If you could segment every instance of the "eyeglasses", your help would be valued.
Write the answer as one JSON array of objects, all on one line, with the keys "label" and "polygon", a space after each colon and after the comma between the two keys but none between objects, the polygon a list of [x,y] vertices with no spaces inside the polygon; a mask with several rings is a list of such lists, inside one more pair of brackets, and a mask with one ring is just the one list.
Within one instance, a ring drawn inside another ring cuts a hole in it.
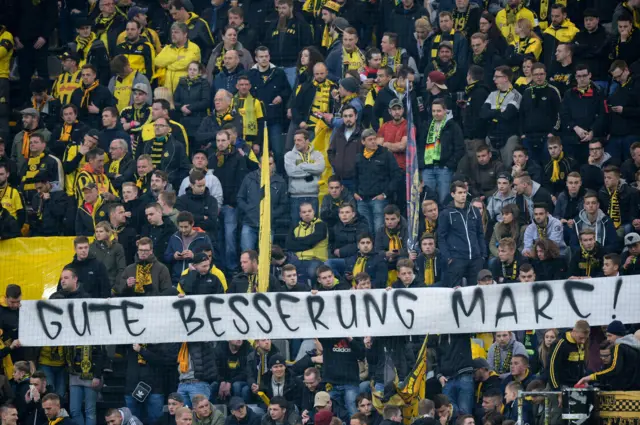
[{"label": "eyeglasses", "polygon": [[138,248],[138,252],[141,253],[148,253],[152,252],[152,249],[144,249]]}]

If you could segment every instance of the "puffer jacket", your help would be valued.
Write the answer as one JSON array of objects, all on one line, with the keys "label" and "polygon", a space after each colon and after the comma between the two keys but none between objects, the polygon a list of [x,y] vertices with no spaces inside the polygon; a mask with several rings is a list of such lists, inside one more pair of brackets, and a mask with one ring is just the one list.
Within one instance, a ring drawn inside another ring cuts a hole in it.
[{"label": "puffer jacket", "polygon": [[124,270],[126,266],[126,260],[123,246],[119,242],[115,241],[109,245],[105,242],[95,240],[90,246],[89,254],[92,255],[105,265],[112,291],[115,286],[121,274]]},{"label": "puffer jacket", "polygon": [[192,213],[194,217],[194,225],[206,231],[212,237],[216,236],[218,228],[218,218],[219,206],[217,200],[209,194],[209,189],[205,187],[205,192],[202,194],[194,194],[190,186],[186,189],[186,193],[178,198],[174,207],[180,211],[188,211]]},{"label": "puffer jacket", "polygon": [[[94,254],[89,254],[87,258],[83,260],[78,260],[75,254],[72,262],[64,266],[75,270],[78,277],[78,281],[82,284],[84,290],[93,298],[108,298],[111,294],[111,289],[107,270],[104,264],[96,258]],[[57,291],[63,290],[58,283]]]},{"label": "puffer jacket", "polygon": [[[180,78],[174,94],[174,100],[175,110],[179,115],[178,121],[184,126],[190,138],[194,137],[203,118],[207,116],[207,110],[211,102],[210,95],[210,85],[206,78],[200,77],[194,79],[190,79],[186,76]],[[184,105],[188,105],[188,109],[192,112],[188,115],[184,115],[181,110]]]},{"label": "puffer jacket", "polygon": [[[216,352],[214,342],[188,342],[187,347],[190,358],[190,363],[194,373],[194,379],[196,379],[207,383],[211,383],[218,380],[219,376],[216,358]],[[179,351],[181,347],[180,344],[176,344],[171,354],[171,358],[177,359]]]},{"label": "puffer jacket", "polygon": [[150,237],[153,243],[153,251],[156,258],[163,259],[169,241],[171,237],[177,230],[177,228],[170,219],[163,217],[163,224],[158,226],[153,226],[147,223],[143,226],[140,236]]},{"label": "puffer jacket", "polygon": [[291,197],[314,197],[318,195],[319,191],[319,179],[325,168],[325,163],[323,155],[319,152],[310,147],[310,151],[308,153],[310,158],[310,162],[301,162],[302,155],[295,147],[284,155],[284,163],[287,174],[289,177],[289,193]]}]

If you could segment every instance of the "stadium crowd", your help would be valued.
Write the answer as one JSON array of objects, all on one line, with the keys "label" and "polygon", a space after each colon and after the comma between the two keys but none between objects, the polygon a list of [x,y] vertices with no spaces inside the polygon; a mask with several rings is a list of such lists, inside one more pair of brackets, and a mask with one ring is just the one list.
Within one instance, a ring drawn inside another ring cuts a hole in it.
[{"label": "stadium crowd", "polygon": [[[61,272],[55,299],[166,296],[257,292],[262,155],[269,156],[272,248],[268,291],[287,292],[470,286],[640,275],[640,0],[581,0],[311,0],[0,0],[0,242],[13,238],[73,236],[74,256]],[[403,336],[275,341],[270,340],[62,347],[22,347],[18,335],[21,287],[4,281],[6,289],[0,313],[1,340],[0,413],[2,425],[112,425],[390,425],[401,422],[422,425],[513,425],[517,417],[517,392],[589,385],[621,391],[640,390],[640,341],[632,334],[638,327],[615,320],[606,327],[592,327],[582,319],[572,328],[428,336],[427,395],[411,418],[385,397],[395,376],[401,383],[412,371],[425,337]],[[124,407],[110,409],[100,418],[96,408],[116,358],[126,367]],[[420,179],[420,216],[417,242],[410,246],[406,196],[414,165],[407,161],[407,151],[416,153]],[[542,425],[560,423],[561,396],[547,413],[543,396],[524,400],[524,423]]]}]

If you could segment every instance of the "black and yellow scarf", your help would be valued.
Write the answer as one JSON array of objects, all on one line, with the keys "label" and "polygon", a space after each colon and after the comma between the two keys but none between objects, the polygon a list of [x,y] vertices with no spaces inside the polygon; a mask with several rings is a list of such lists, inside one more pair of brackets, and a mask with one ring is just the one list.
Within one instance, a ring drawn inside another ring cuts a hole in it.
[{"label": "black and yellow scarf", "polygon": [[[147,363],[147,362],[144,358],[139,352],[137,355],[137,363],[141,365],[146,365]],[[148,344],[141,344],[141,350],[144,349],[146,349],[147,345]]]},{"label": "black and yellow scarf", "polygon": [[225,124],[233,120],[233,108],[231,104],[227,109],[221,113],[216,112],[215,115],[216,120],[218,125],[221,127]]},{"label": "black and yellow scarf", "polygon": [[258,277],[257,273],[249,273],[248,275],[247,273],[248,284],[247,293],[256,293],[258,288]]},{"label": "black and yellow scarf", "polygon": [[[438,56],[437,55],[439,49],[439,45],[443,38],[441,33],[439,33],[435,35],[435,36],[432,43],[431,58],[434,59]],[[447,41],[451,42],[453,48],[453,46],[455,33],[455,29],[453,29],[447,33],[450,37]]]},{"label": "black and yellow scarf", "polygon": [[75,120],[74,123],[70,124],[64,123],[63,126],[62,131],[58,139],[60,141],[65,142],[69,142],[71,139],[71,134],[73,130],[73,126],[78,123],[78,120]]},{"label": "black and yellow scarf", "polygon": [[425,256],[424,282],[426,286],[432,286],[435,282],[435,261],[434,257],[430,256]]},{"label": "black and yellow scarf", "polygon": [[457,64],[453,59],[451,62],[451,66],[449,70],[445,72],[443,68],[440,65],[437,60],[432,60],[432,64],[435,70],[439,71],[444,73],[446,78],[449,78],[453,76],[457,70]]},{"label": "black and yellow scarf", "polygon": [[559,181],[562,177],[560,166],[561,161],[564,159],[564,152],[561,152],[560,156],[558,158],[554,159],[552,157],[552,167],[553,165],[552,174],[549,180],[553,183]]},{"label": "black and yellow scarf", "polygon": [[243,117],[243,136],[258,136],[258,128],[255,101],[254,97],[249,93],[246,98],[240,98],[238,93],[233,97],[233,106],[237,111],[244,110]]},{"label": "black and yellow scarf", "polygon": [[502,274],[504,279],[507,280],[515,281],[517,276],[517,273],[518,265],[516,260],[515,257],[511,265],[506,264],[508,263],[501,262]]},{"label": "black and yellow scarf", "polygon": [[97,88],[99,84],[99,80],[95,80],[90,86],[86,87],[83,84],[81,89],[83,94],[81,101],[80,107],[83,108],[88,108],[90,101],[90,96],[91,92]]},{"label": "black and yellow scarf", "polygon": [[495,347],[494,358],[494,370],[499,373],[506,373],[510,371],[510,365],[513,354],[513,348],[514,344],[510,343],[509,347],[507,349],[507,353],[503,361],[501,361],[501,349],[497,343]]},{"label": "black and yellow scarf", "polygon": [[541,226],[536,221],[536,227],[538,235],[541,240],[547,239],[547,233],[546,229],[548,222],[548,217]]},{"label": "black and yellow scarf", "polygon": [[[481,403],[483,394],[482,389],[484,382],[479,382],[476,392],[476,401],[477,403]],[[498,376],[500,375],[494,371],[490,371],[489,373],[489,377]]]},{"label": "black and yellow scarf", "polygon": [[393,70],[395,72],[398,70],[401,64],[401,59],[402,53],[400,49],[398,48],[392,59],[391,64],[390,62],[390,58],[388,54],[383,54],[382,58],[381,67],[388,66],[390,66]]},{"label": "black and yellow scarf", "polygon": [[619,191],[617,187],[613,192],[607,189],[610,197],[608,213],[609,216],[613,222],[615,228],[618,229],[622,223],[621,218],[621,213],[619,197]]},{"label": "black and yellow scarf", "polygon": [[153,263],[144,261],[136,264],[136,275],[135,277],[136,281],[134,291],[137,294],[144,294],[145,292],[144,287],[152,284],[152,278],[151,271]]},{"label": "black and yellow scarf", "polygon": [[595,257],[593,252],[586,251],[586,249],[580,243],[581,253],[581,260],[583,260],[579,262],[579,268],[585,270],[585,276],[591,276],[591,272],[593,268],[597,269],[599,266],[599,261]]},{"label": "black and yellow scarf", "polygon": [[216,152],[217,168],[219,168],[223,167],[227,156],[233,154],[235,150],[234,146],[231,143],[227,148],[223,150],[219,150]]},{"label": "black and yellow scarf", "polygon": [[353,280],[352,281],[352,287],[356,288],[357,284],[355,278],[358,274],[363,272],[365,271],[367,262],[369,257],[360,253],[358,253],[357,259],[352,271]]},{"label": "black and yellow scarf", "polygon": [[92,370],[93,365],[92,356],[93,346],[74,346],[70,347],[67,347],[67,363],[73,372],[77,371],[76,367],[79,367],[80,371],[80,379],[85,380],[92,380],[94,377]]},{"label": "black and yellow scarf", "polygon": [[159,167],[161,163],[164,150],[164,146],[167,140],[166,136],[162,137],[158,137],[154,138],[152,144],[151,149],[151,153],[152,163],[156,169]]}]

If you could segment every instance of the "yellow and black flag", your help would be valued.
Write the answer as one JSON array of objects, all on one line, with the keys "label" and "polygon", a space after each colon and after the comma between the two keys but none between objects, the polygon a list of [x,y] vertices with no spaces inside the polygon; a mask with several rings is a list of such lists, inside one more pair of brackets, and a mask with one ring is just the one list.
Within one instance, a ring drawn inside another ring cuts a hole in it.
[{"label": "yellow and black flag", "polygon": [[262,198],[260,204],[259,255],[258,278],[258,292],[267,292],[269,285],[271,254],[271,206],[270,175],[269,153],[268,132],[265,124],[262,150],[261,167],[261,178],[260,185],[262,193]]}]

